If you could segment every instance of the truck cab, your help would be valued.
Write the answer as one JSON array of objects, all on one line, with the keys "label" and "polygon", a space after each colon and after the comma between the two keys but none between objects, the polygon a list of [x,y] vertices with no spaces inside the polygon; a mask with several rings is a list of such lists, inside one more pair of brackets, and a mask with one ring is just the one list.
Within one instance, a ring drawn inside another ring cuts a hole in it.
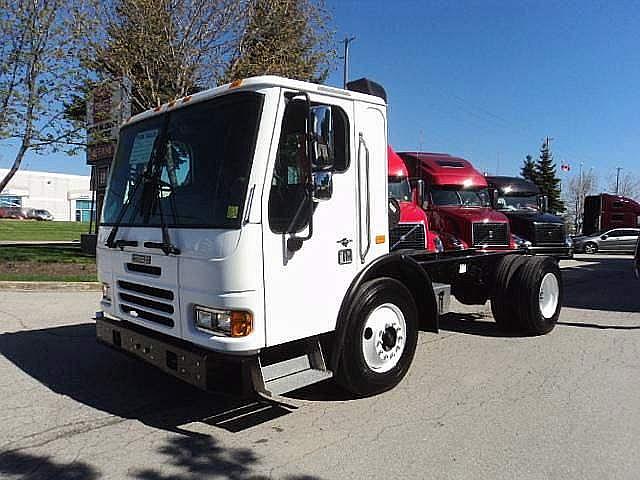
[{"label": "truck cab", "polygon": [[[351,83],[348,90],[271,76],[240,80],[172,101],[129,119],[120,129],[117,151],[112,165],[97,237],[96,257],[103,298],[95,317],[97,341],[144,361],[200,388],[233,393],[233,388],[272,397],[333,377],[354,396],[374,395],[394,387],[407,373],[415,355],[419,329],[437,333],[439,316],[449,311],[451,295],[483,303],[490,297],[496,322],[503,328],[540,335],[554,329],[562,304],[562,280],[556,263],[547,258],[472,250],[438,253],[419,248],[390,251],[386,92],[381,86],[365,79]],[[469,240],[476,233],[497,241],[495,228],[472,230],[469,220]],[[513,294],[521,299],[516,310],[511,307]],[[493,218],[474,213],[473,219]]]},{"label": "truck cab", "polygon": [[539,188],[532,182],[518,177],[496,176],[486,176],[493,207],[508,217],[512,232],[518,245],[527,249],[529,253],[549,255],[561,258],[572,257],[572,247],[567,235],[565,223],[561,218],[547,212],[547,198],[541,194]]},{"label": "truck cab", "polygon": [[398,223],[390,227],[390,250],[399,250],[408,248],[415,249],[424,249],[434,252],[441,252],[445,249],[438,234],[430,229],[426,213],[416,201],[423,188],[422,184],[412,187],[408,171],[403,161],[392,148],[388,146],[388,179],[389,197],[398,201],[400,214]]},{"label": "truck cab", "polygon": [[499,250],[508,250],[516,247],[512,239],[508,220],[505,215],[492,209],[486,179],[467,160],[442,153],[403,152],[398,155],[403,159],[411,176],[424,181],[426,187],[422,205],[429,218],[430,228],[438,231],[446,249],[451,250],[473,248],[490,251]]}]

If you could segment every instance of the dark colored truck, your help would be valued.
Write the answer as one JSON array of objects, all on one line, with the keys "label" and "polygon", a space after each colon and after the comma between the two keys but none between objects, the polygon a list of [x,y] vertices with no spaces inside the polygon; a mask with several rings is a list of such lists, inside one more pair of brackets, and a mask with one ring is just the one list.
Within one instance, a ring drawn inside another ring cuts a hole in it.
[{"label": "dark colored truck", "polygon": [[603,193],[597,195],[585,196],[582,234],[587,235],[612,229],[628,227],[635,228],[640,227],[640,204],[634,200],[623,196]]},{"label": "dark colored truck", "polygon": [[534,183],[518,177],[496,176],[486,176],[493,207],[507,216],[511,226],[511,231],[520,247],[527,249],[529,253],[549,255],[561,258],[567,258],[573,255],[571,242],[567,235],[566,227],[562,218],[547,212],[547,200]]}]

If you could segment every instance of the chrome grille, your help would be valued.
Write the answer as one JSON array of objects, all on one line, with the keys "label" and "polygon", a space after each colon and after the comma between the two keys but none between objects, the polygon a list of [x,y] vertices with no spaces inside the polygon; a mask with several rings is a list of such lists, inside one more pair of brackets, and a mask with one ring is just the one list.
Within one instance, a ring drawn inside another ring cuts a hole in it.
[{"label": "chrome grille", "polygon": [[409,249],[425,249],[425,229],[423,224],[419,223],[404,223],[398,225],[390,230],[390,250]]},{"label": "chrome grille", "polygon": [[542,245],[549,244],[547,245],[564,244],[565,240],[565,228],[563,224],[551,223],[534,224],[534,233],[535,231],[534,239],[535,245]]},{"label": "chrome grille", "polygon": [[481,222],[477,223],[473,223],[473,246],[482,246],[486,245],[493,246],[509,246],[509,231],[507,223],[488,223]]},{"label": "chrome grille", "polygon": [[174,294],[172,291],[131,282],[120,280],[117,282],[118,288],[118,296],[121,311],[135,318],[139,318],[171,327],[175,326],[173,317],[175,310],[173,302],[174,298]]}]

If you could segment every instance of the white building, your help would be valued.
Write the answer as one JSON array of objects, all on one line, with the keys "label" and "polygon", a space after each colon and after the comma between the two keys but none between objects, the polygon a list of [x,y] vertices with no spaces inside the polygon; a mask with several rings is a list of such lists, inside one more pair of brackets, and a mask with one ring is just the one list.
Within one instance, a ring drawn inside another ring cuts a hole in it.
[{"label": "white building", "polygon": [[[92,193],[90,189],[90,176],[85,176],[35,171],[19,170],[0,195],[0,207],[7,206],[15,206],[48,210],[53,216],[55,220],[74,221],[89,221],[90,217]],[[8,169],[0,169],[0,179],[7,175]]]}]

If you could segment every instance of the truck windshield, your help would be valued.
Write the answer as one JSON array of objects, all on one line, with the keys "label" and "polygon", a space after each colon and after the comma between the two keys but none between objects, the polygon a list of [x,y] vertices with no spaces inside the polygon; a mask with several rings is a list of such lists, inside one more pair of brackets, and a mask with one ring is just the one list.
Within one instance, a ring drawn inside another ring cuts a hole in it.
[{"label": "truck windshield", "polygon": [[533,194],[532,195],[514,196],[516,195],[503,196],[499,196],[497,202],[497,209],[502,210],[511,210],[509,211],[517,210],[538,211],[538,199],[537,195]]},{"label": "truck windshield", "polygon": [[[113,164],[103,211],[102,225],[114,225],[124,203],[129,201],[129,207],[120,224],[124,226],[161,226],[163,212],[168,227],[240,228],[263,99],[263,95],[253,92],[237,92],[146,119],[121,129],[117,152]],[[149,188],[133,188],[148,165],[159,174],[159,187],[149,200]]]},{"label": "truck windshield", "polygon": [[389,197],[395,199],[399,201],[411,201],[411,189],[409,181],[407,177],[402,177],[390,176],[388,180]]},{"label": "truck windshield", "polygon": [[431,189],[431,196],[434,204],[440,206],[453,206],[476,207],[486,207],[490,205],[488,191],[484,189],[471,190],[455,189],[437,187]]}]

